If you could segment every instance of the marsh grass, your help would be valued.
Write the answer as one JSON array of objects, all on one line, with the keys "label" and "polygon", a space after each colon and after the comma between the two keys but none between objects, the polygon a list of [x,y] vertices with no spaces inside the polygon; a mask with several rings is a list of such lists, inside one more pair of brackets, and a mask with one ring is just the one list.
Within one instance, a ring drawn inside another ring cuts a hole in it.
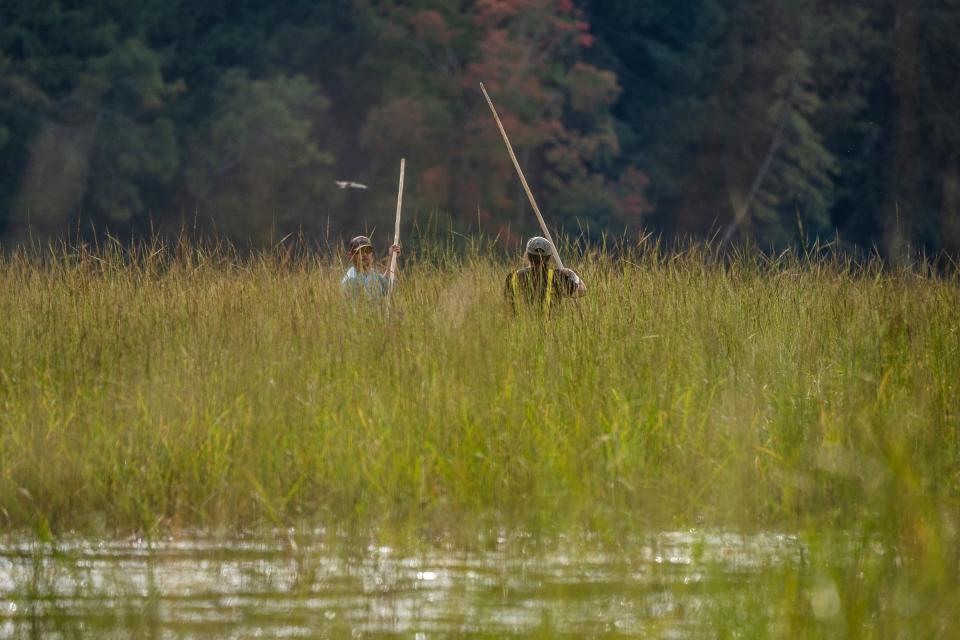
[{"label": "marsh grass", "polygon": [[[797,532],[810,556],[770,574],[777,606],[761,608],[748,623],[816,632],[815,598],[791,598],[826,583],[840,603],[847,629],[893,629],[905,617],[937,635],[948,625],[958,591],[960,504],[960,280],[919,267],[892,271],[873,261],[856,264],[837,255],[725,256],[702,244],[668,252],[650,241],[612,251],[568,247],[564,252],[590,286],[589,297],[565,304],[547,323],[537,313],[512,317],[501,295],[505,274],[516,265],[483,242],[462,237],[408,251],[396,300],[389,308],[349,303],[340,295],[338,258],[302,248],[243,253],[220,245],[161,244],[22,250],[0,257],[0,519],[6,532],[32,532],[46,540],[69,530],[94,537],[136,532],[150,537],[200,529],[227,531],[315,527],[399,543],[441,539],[465,547],[483,545],[481,532],[524,531],[535,540],[584,534],[617,548],[638,531],[689,527]],[[749,629],[738,617],[761,590],[716,613],[715,629]]]}]

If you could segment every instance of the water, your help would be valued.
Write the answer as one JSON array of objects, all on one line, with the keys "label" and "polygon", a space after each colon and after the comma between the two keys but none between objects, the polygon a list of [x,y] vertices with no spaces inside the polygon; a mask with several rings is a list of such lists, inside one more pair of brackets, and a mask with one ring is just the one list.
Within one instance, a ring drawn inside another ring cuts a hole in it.
[{"label": "water", "polygon": [[355,553],[333,550],[319,533],[311,544],[256,540],[226,541],[203,537],[149,543],[139,540],[100,542],[73,540],[52,545],[21,541],[0,546],[0,638],[139,637],[166,638],[402,636],[416,638],[443,635],[586,635],[682,637],[708,631],[712,614],[738,593],[762,588],[764,572],[802,556],[801,545],[795,537],[773,534],[749,536],[698,532],[665,532],[636,541],[624,552],[594,551],[561,540],[546,552],[521,536],[500,538],[484,552],[460,552],[442,549],[409,555],[381,545]]}]

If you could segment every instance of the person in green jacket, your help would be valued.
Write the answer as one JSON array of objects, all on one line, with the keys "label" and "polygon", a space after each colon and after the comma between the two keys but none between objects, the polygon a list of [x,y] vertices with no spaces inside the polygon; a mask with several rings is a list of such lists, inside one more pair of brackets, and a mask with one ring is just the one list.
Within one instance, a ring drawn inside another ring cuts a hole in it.
[{"label": "person in green jacket", "polygon": [[523,306],[537,308],[548,312],[557,306],[563,298],[577,298],[586,294],[587,288],[576,272],[569,268],[557,269],[554,263],[552,246],[546,238],[536,236],[527,241],[524,257],[526,266],[509,274],[505,280],[504,293],[515,312]]}]

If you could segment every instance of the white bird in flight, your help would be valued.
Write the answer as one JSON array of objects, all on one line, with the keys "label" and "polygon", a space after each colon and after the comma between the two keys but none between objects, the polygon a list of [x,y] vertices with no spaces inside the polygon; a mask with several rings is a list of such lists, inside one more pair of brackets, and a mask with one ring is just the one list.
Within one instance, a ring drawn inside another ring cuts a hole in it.
[{"label": "white bird in flight", "polygon": [[347,188],[364,189],[369,189],[366,185],[359,183],[351,181],[335,181],[335,183],[339,188],[343,189]]}]

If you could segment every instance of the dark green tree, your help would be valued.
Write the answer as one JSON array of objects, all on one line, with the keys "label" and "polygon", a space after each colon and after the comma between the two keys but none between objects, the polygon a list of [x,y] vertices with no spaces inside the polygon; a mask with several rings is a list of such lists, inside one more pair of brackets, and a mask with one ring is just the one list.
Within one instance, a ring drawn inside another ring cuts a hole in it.
[{"label": "dark green tree", "polygon": [[[486,229],[531,227],[527,205],[478,91],[481,79],[491,89],[534,190],[553,221],[573,230],[579,222],[606,229],[645,225],[671,234],[728,235],[778,247],[837,232],[844,244],[879,247],[892,259],[908,258],[917,249],[960,251],[960,131],[956,113],[960,0],[696,0],[680,5],[662,0],[348,0],[218,1],[20,0],[0,4],[0,231],[6,238],[92,228],[136,232],[175,226],[194,216],[237,240],[259,242],[298,228],[313,234],[384,226],[392,215],[398,159],[408,158],[408,205],[415,210],[448,212],[464,226],[479,216]],[[371,189],[346,192],[333,189],[334,178],[367,183]]]},{"label": "dark green tree", "polygon": [[646,194],[654,208],[649,222],[666,230],[683,230],[673,216],[687,188],[694,160],[707,143],[711,112],[721,88],[722,72],[730,63],[729,22],[730,3],[722,0],[697,0],[679,5],[658,0],[612,0],[608,2],[586,2],[585,7],[597,39],[588,56],[597,65],[614,71],[620,80],[622,93],[613,110],[622,147],[621,164],[634,164],[650,179]]},{"label": "dark green tree", "polygon": [[181,85],[167,82],[162,75],[162,56],[146,46],[140,38],[121,36],[121,25],[111,18],[121,8],[107,3],[75,6],[71,3],[24,3],[15,4],[10,21],[0,28],[0,41],[5,52],[2,63],[7,98],[0,107],[0,126],[17,134],[5,136],[4,157],[17,163],[0,188],[9,226],[14,233],[23,234],[29,224],[38,233],[63,233],[83,210],[95,222],[128,226],[147,217],[149,212],[147,192],[166,188],[176,173],[179,159],[173,121],[165,114],[165,108],[176,96]]},{"label": "dark green tree", "polygon": [[197,209],[201,220],[210,222],[215,229],[235,239],[260,244],[305,227],[312,232],[320,227],[322,219],[337,200],[332,172],[333,156],[324,146],[323,133],[332,129],[325,116],[330,102],[304,77],[298,76],[253,80],[244,71],[235,70],[225,74],[214,94],[214,109],[209,120],[195,130],[194,143],[189,147],[185,173],[189,200]]}]

